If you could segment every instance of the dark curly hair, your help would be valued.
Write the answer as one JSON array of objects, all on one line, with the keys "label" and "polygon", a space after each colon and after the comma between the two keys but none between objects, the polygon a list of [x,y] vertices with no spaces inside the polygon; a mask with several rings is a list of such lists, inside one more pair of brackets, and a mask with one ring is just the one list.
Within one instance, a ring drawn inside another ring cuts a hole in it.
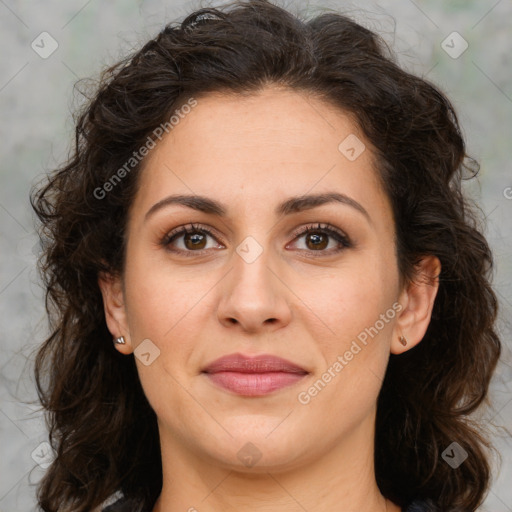
[{"label": "dark curly hair", "polygon": [[[201,8],[178,23],[170,23],[138,51],[104,71],[92,98],[76,115],[75,141],[68,160],[30,193],[31,204],[37,214],[43,250],[38,266],[45,285],[50,334],[36,354],[35,371],[38,395],[44,409],[56,458],[38,486],[38,503],[45,512],[90,511],[118,489],[150,511],[162,488],[162,470],[156,416],[142,390],[134,360],[116,352],[107,328],[98,280],[99,272],[123,275],[127,213],[137,190],[137,177],[144,161],[140,162],[101,199],[98,191],[150,136],[186,99],[214,92],[251,95],[272,83],[307,92],[352,116],[372,145],[378,174],[391,203],[395,222],[397,263],[403,283],[413,279],[415,267],[423,255],[437,255],[442,265],[431,321],[422,343],[400,355],[391,355],[378,401],[375,440],[375,466],[377,483],[383,495],[403,507],[416,498],[429,499],[443,511],[456,510],[473,511],[482,503],[490,485],[492,447],[485,427],[469,415],[483,403],[502,349],[495,327],[498,302],[490,284],[493,261],[475,205],[463,196],[462,181],[477,174],[479,165],[467,156],[457,117],[449,100],[431,83],[400,68],[382,38],[338,12],[326,12],[309,21],[265,0],[239,1],[218,8]],[[456,471],[441,459],[442,452],[455,440],[469,455]]]}]

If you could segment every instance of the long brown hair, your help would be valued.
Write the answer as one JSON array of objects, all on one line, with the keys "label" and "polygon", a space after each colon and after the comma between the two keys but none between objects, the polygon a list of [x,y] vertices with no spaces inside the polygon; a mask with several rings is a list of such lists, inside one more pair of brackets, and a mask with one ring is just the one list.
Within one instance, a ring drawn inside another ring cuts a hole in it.
[{"label": "long brown hair", "polygon": [[[44,251],[39,263],[46,290],[46,304],[52,332],[37,353],[35,372],[39,397],[47,413],[51,443],[57,455],[38,488],[38,503],[45,512],[89,511],[119,489],[149,511],[161,490],[162,473],[156,417],[141,388],[134,360],[117,353],[106,325],[97,273],[123,274],[127,214],[137,188],[137,176],[142,164],[138,163],[104,195],[97,192],[186,98],[212,92],[251,94],[271,83],[306,91],[352,115],[374,148],[378,172],[393,207],[398,265],[402,279],[409,280],[421,255],[435,254],[441,261],[440,285],[427,335],[416,347],[398,356],[392,355],[377,403],[375,464],[377,484],[385,496],[403,507],[416,498],[429,499],[442,510],[474,510],[482,503],[490,483],[489,442],[482,426],[469,416],[487,397],[489,383],[500,355],[501,344],[495,329],[497,301],[490,284],[493,260],[474,206],[462,194],[462,179],[478,171],[478,163],[468,158],[456,115],[449,100],[434,85],[401,69],[380,37],[345,16],[330,11],[307,21],[265,0],[235,1],[222,7],[200,9],[176,24],[170,24],[138,51],[104,71],[92,98],[77,115],[74,147],[68,161],[49,175],[48,181],[31,192],[31,203],[39,219]],[[469,455],[455,471],[440,457],[443,451],[456,441]]]}]

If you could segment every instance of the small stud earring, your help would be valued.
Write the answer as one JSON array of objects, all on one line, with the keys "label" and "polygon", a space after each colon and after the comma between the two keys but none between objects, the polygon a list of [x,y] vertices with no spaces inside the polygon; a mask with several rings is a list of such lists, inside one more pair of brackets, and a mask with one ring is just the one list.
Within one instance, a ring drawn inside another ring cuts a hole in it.
[{"label": "small stud earring", "polygon": [[400,343],[404,346],[408,345],[407,344],[407,341],[405,337],[403,336],[399,336],[399,338],[398,338]]},{"label": "small stud earring", "polygon": [[126,342],[123,336],[121,336],[114,339],[114,344],[126,344]]}]

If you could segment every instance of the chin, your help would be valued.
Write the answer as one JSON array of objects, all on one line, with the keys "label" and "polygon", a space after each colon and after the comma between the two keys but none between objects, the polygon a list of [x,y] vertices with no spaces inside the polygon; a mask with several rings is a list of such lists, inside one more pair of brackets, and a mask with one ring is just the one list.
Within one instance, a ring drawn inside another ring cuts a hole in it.
[{"label": "chin", "polygon": [[221,423],[231,435],[226,434],[213,446],[202,446],[218,464],[227,469],[247,473],[256,473],[270,471],[284,471],[299,466],[304,463],[303,459],[310,455],[313,447],[303,442],[304,437],[295,431],[295,433],[283,425],[278,425],[284,418],[257,417],[250,420],[245,417],[235,423],[227,421]]}]

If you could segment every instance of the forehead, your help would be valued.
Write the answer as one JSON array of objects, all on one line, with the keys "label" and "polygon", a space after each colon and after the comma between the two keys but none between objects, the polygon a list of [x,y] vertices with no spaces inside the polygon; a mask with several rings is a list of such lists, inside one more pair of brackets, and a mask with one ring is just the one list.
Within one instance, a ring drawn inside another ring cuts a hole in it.
[{"label": "forehead", "polygon": [[226,149],[230,152],[266,145],[267,151],[259,154],[259,160],[264,162],[266,156],[274,158],[278,151],[285,152],[286,156],[295,155],[297,160],[309,156],[310,160],[319,159],[326,147],[330,146],[330,151],[336,153],[341,136],[349,134],[362,136],[356,122],[348,114],[321,100],[310,92],[293,90],[279,86],[272,85],[250,95],[230,94],[217,92],[199,96],[195,99],[197,106],[192,109],[189,114],[181,116],[179,124],[172,129],[166,139],[170,146],[174,143],[175,148],[186,139],[187,145],[203,151],[189,155],[190,159],[205,153],[204,143],[214,141],[216,148]]},{"label": "forehead", "polygon": [[374,165],[370,145],[351,116],[310,94],[274,86],[249,96],[215,93],[197,96],[195,106],[187,111],[147,156],[142,169],[134,209],[147,207],[171,193],[210,195],[214,192],[217,199],[226,204],[239,202],[242,207],[249,200],[252,206],[281,202],[283,197],[304,194],[309,191],[317,193],[336,191],[353,195],[377,208],[390,209]]}]

